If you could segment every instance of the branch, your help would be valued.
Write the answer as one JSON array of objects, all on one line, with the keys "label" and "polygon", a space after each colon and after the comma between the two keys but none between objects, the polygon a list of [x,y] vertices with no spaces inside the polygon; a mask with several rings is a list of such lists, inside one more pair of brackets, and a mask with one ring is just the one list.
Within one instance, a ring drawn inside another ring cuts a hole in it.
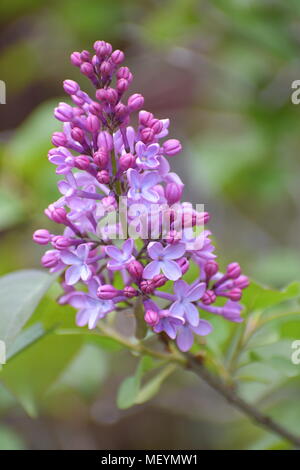
[{"label": "branch", "polygon": [[212,374],[198,361],[196,357],[188,353],[185,354],[187,361],[186,367],[192,371],[197,375],[221,395],[236,408],[241,411],[257,424],[262,426],[274,433],[286,439],[297,447],[300,447],[300,438],[292,433],[268,416],[259,411],[258,409],[238,396],[234,390],[223,383],[217,377]]}]

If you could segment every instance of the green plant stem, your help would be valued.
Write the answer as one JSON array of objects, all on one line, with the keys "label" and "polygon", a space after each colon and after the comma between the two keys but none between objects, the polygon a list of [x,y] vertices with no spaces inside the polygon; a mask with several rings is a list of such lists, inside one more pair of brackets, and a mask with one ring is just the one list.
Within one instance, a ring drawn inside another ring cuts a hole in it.
[{"label": "green plant stem", "polygon": [[275,433],[288,441],[297,447],[300,447],[300,438],[289,431],[280,424],[268,416],[261,412],[253,405],[247,402],[239,396],[233,388],[229,387],[220,381],[218,377],[210,373],[206,367],[201,363],[192,354],[186,353],[185,357],[187,360],[186,367],[192,371],[221,395],[231,404],[257,424],[263,426],[269,431]]},{"label": "green plant stem", "polygon": [[167,362],[179,365],[184,368],[190,370],[199,377],[237,409],[257,424],[265,428],[270,432],[277,434],[291,443],[296,447],[300,447],[300,438],[289,431],[279,423],[275,421],[267,415],[263,413],[254,406],[246,401],[238,395],[233,387],[220,380],[219,377],[211,373],[203,363],[203,358],[200,359],[189,353],[181,353],[174,351],[171,353],[163,353],[152,349],[145,346],[141,343],[134,343],[117,332],[105,323],[100,321],[98,327],[101,333],[118,342],[133,352],[141,355],[145,354]]}]

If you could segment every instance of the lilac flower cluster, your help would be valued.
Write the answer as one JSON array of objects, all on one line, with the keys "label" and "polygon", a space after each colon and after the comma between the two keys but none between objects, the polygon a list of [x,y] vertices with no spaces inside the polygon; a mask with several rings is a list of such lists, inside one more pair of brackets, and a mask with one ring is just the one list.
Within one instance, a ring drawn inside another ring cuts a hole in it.
[{"label": "lilac flower cluster", "polygon": [[[190,204],[181,201],[184,185],[177,174],[171,172],[168,159],[181,152],[182,148],[179,140],[167,138],[170,119],[158,119],[150,112],[143,110],[144,98],[140,93],[124,97],[134,77],[128,67],[121,66],[125,54],[103,41],[95,41],[93,56],[88,51],[74,52],[70,61],[89,79],[96,89],[93,98],[84,92],[74,80],[65,80],[64,89],[74,104],[60,103],[54,113],[56,118],[63,123],[63,131],[53,133],[52,141],[54,148],[49,151],[48,160],[56,166],[56,173],[61,176],[58,186],[61,197],[46,209],[45,213],[49,219],[64,226],[63,235],[55,235],[44,229],[37,230],[32,237],[40,245],[50,244],[51,248],[42,256],[42,265],[52,272],[61,272],[61,284],[64,292],[58,301],[62,304],[69,304],[77,309],[77,325],[96,328],[98,321],[113,311],[133,307],[136,302],[143,302],[145,323],[157,334],[164,332],[184,352],[192,346],[195,335],[205,336],[213,330],[211,324],[200,316],[203,311],[222,316],[233,322],[242,322],[240,301],[243,289],[248,286],[248,278],[242,274],[238,263],[228,264],[225,274],[220,273],[209,230],[202,230],[190,244],[191,230],[206,224],[210,218],[208,213],[194,210]],[[120,212],[120,198],[126,200],[126,223],[145,218],[153,207],[165,207],[162,216],[155,217],[157,236],[137,239],[130,236],[124,242],[124,220],[98,229],[107,215]],[[183,278],[193,265],[197,268],[193,282],[189,285]],[[138,124],[135,130],[130,124],[132,115],[138,111]],[[161,288],[169,281],[173,284],[167,292]],[[164,221],[167,216],[170,222],[169,230],[165,229]],[[183,225],[183,229],[178,228],[178,215]]]}]

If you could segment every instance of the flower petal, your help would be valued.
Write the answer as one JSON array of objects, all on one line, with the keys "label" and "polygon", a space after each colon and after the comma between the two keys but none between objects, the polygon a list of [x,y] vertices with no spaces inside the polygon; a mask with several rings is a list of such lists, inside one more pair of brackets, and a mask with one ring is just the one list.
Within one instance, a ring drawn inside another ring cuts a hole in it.
[{"label": "flower petal", "polygon": [[160,262],[163,273],[168,279],[175,281],[179,279],[182,275],[182,272],[179,266],[175,261],[168,260]]},{"label": "flower petal", "polygon": [[191,326],[196,327],[199,325],[199,314],[198,310],[194,304],[188,302],[188,303],[185,304],[185,315],[188,322]]},{"label": "flower petal", "polygon": [[163,253],[163,249],[164,251],[162,244],[158,242],[150,242],[147,249],[149,255],[152,259],[157,260]]},{"label": "flower petal", "polygon": [[189,327],[185,326],[184,326],[182,327],[181,327],[178,333],[176,341],[177,344],[179,349],[184,352],[188,351],[192,346],[194,340],[193,335]]},{"label": "flower petal", "polygon": [[193,327],[193,331],[197,334],[203,336],[207,335],[212,332],[213,328],[211,324],[208,321],[204,320],[201,319],[197,327]]},{"label": "flower petal", "polygon": [[79,265],[81,264],[81,260],[75,254],[65,250],[62,250],[60,256],[62,261],[67,265]]},{"label": "flower petal", "polygon": [[206,284],[203,282],[202,282],[188,290],[186,293],[186,300],[190,302],[199,300],[203,295],[206,289]]},{"label": "flower petal", "polygon": [[66,270],[65,276],[66,284],[68,285],[72,285],[76,284],[79,280],[81,276],[81,266],[73,265]]},{"label": "flower petal", "polygon": [[83,264],[80,269],[81,280],[86,281],[90,279],[92,275],[92,271],[91,270],[87,264]]},{"label": "flower petal", "polygon": [[186,296],[186,291],[187,291],[189,286],[188,285],[184,280],[179,280],[174,283],[174,287],[173,288],[174,292],[178,298],[185,298]]},{"label": "flower petal", "polygon": [[146,279],[152,279],[152,278],[160,273],[160,262],[158,261],[152,261],[145,267],[143,273],[143,277]]},{"label": "flower petal", "polygon": [[185,251],[185,244],[183,243],[177,243],[173,245],[168,245],[164,250],[164,259],[171,260],[180,258],[184,255]]}]

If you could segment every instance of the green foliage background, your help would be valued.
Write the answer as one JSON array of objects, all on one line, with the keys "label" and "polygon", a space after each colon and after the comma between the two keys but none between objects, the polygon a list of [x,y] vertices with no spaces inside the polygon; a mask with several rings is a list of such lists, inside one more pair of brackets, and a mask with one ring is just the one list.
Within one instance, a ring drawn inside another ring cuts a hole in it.
[{"label": "green foliage background", "polygon": [[[245,326],[232,325],[214,318],[215,331],[208,340],[208,348],[219,360],[221,369],[229,364],[245,396],[254,399],[299,433],[299,366],[291,365],[291,341],[300,338],[299,285],[294,283],[284,292],[275,291],[300,278],[299,247],[300,210],[299,181],[300,107],[291,103],[291,82],[300,78],[300,3],[296,0],[283,1],[277,0],[94,0],[82,1],[2,0],[0,7],[0,77],[7,85],[7,105],[0,105],[0,274],[26,268],[38,268],[42,250],[30,241],[33,229],[52,226],[43,215],[43,210],[57,195],[55,174],[47,159],[51,133],[60,127],[53,118],[53,107],[63,96],[61,84],[64,78],[73,78],[89,89],[88,83],[69,63],[68,56],[74,50],[88,49],[96,39],[104,39],[125,50],[128,64],[135,73],[134,90],[145,94],[147,108],[160,117],[171,117],[171,135],[183,140],[185,152],[171,161],[186,183],[185,199],[204,204],[213,216],[211,224],[223,265],[232,260],[240,261],[244,271],[261,283],[273,286],[269,291],[254,283],[245,298],[247,326],[263,324],[244,344]],[[144,374],[157,366],[144,361],[133,375],[137,362],[114,341],[74,332],[74,315],[71,309],[59,307],[55,304],[56,288],[54,284],[31,319],[23,309],[25,331],[21,321],[12,336],[11,359],[0,374],[0,448],[284,448],[286,444],[236,416],[228,406],[189,374],[175,372],[164,385],[159,395],[144,404],[145,389],[140,387]],[[21,292],[8,306],[1,300],[0,325],[2,329],[25,304]],[[169,374],[160,368],[149,395],[160,386],[160,377]],[[46,290],[48,279],[42,278],[37,285]],[[116,405],[117,386],[129,375],[121,387]],[[0,292],[7,293],[6,283],[0,283]],[[20,345],[28,348],[18,355]],[[236,357],[235,345],[242,345]]]}]

